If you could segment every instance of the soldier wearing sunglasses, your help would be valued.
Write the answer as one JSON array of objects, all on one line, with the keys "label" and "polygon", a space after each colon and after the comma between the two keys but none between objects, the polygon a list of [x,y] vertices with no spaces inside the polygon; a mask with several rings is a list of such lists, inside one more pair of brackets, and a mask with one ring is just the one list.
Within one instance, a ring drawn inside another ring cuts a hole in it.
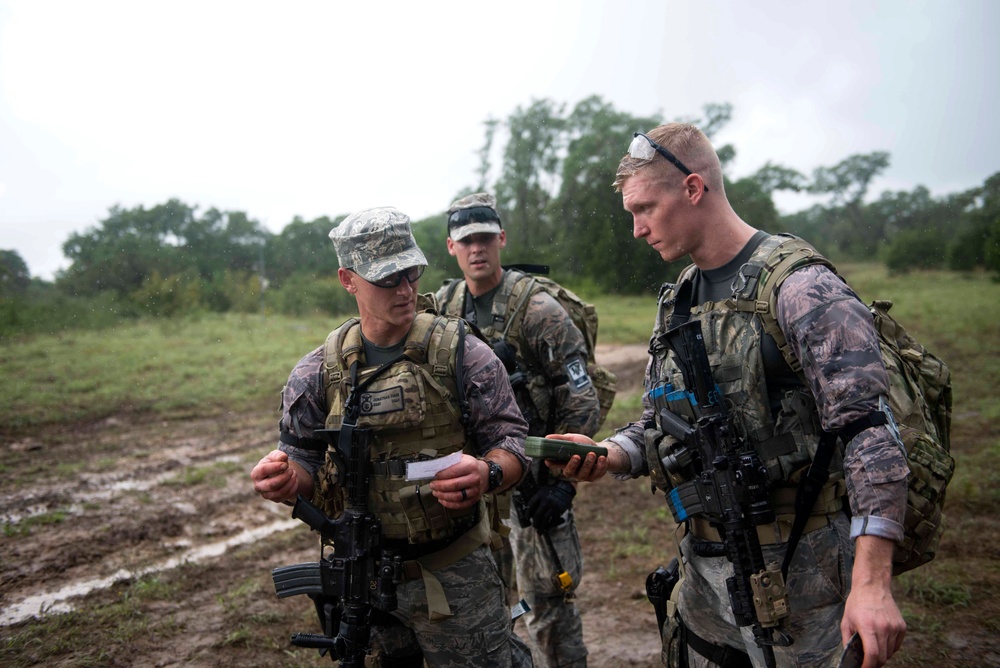
[{"label": "soldier wearing sunglasses", "polygon": [[[530,652],[513,634],[504,586],[491,552],[492,535],[484,497],[517,484],[528,464],[523,448],[526,426],[515,401],[505,369],[486,343],[472,335],[464,336],[465,322],[416,310],[418,283],[427,262],[413,237],[408,216],[388,206],[353,213],[330,233],[340,265],[337,275],[344,289],[356,298],[359,317],[348,320],[295,366],[283,390],[279,446],[256,465],[251,473],[256,493],[273,502],[289,502],[301,494],[335,518],[343,509],[339,475],[317,430],[340,428],[351,387],[364,383],[356,425],[372,430],[368,508],[379,517],[383,548],[403,557],[404,580],[397,588],[398,608],[389,614],[382,612],[372,631],[372,650],[382,666],[414,667],[431,666],[530,666]],[[407,466],[417,460],[432,460],[447,455],[458,460],[427,479],[410,479]]]},{"label": "soldier wearing sunglasses", "polygon": [[[518,404],[529,423],[529,435],[542,436],[553,431],[592,434],[597,430],[600,408],[597,392],[587,372],[585,338],[565,309],[542,288],[531,289],[532,279],[528,274],[501,266],[501,250],[506,246],[506,238],[493,194],[476,193],[454,201],[447,211],[449,254],[455,257],[464,277],[439,288],[436,297],[441,312],[462,317],[478,326],[490,341],[510,372]],[[524,616],[537,666],[584,668],[587,664],[581,617],[574,600],[583,575],[583,558],[572,507],[576,491],[572,481],[552,477],[542,462],[535,459],[508,507],[506,496],[498,498],[505,524],[510,530],[508,542],[499,556],[509,578],[513,558],[519,595],[532,607]],[[557,578],[561,572],[569,575],[571,584]]]},{"label": "soldier wearing sunglasses", "polygon": [[[816,502],[799,515],[807,522],[786,571],[788,617],[781,619],[781,635],[754,637],[750,626],[736,627],[726,581],[734,572],[726,557],[726,527],[695,511],[679,514],[684,524],[680,582],[674,586],[675,613],[667,616],[661,633],[668,665],[833,665],[855,631],[863,640],[866,667],[884,664],[902,644],[906,625],[893,599],[890,585],[894,544],[902,540],[908,470],[901,442],[886,401],[889,383],[870,313],[849,287],[824,264],[803,262],[792,267],[774,297],[774,322],[780,331],[767,330],[759,309],[769,306],[752,292],[788,239],[759,231],[740,218],[727,199],[720,162],[708,138],[692,125],[672,123],[636,135],[620,162],[614,184],[633,219],[632,234],[670,263],[689,254],[694,264],[683,271],[676,284],[664,284],[650,349],[642,416],[607,439],[608,457],[572,458],[563,471],[579,480],[594,481],[609,472],[621,480],[648,474],[659,488],[670,494],[707,469],[684,461],[685,449],[657,408],[657,390],[675,393],[685,386],[665,333],[690,320],[700,320],[709,365],[739,439],[749,443],[766,468],[768,502],[777,517],[754,524],[766,565],[782,566],[794,520],[796,491],[824,432],[837,439],[828,477]],[[592,444],[591,439],[570,434],[569,440]],[[792,644],[763,642],[779,637],[793,640]]]}]

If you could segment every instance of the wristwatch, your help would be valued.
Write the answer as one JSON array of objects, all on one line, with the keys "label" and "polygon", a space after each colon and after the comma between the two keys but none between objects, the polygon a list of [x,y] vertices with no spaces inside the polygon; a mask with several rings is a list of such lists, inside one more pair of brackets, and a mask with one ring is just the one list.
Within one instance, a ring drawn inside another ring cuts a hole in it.
[{"label": "wristwatch", "polygon": [[499,488],[503,482],[503,469],[498,463],[492,460],[485,460],[489,468],[488,479],[488,483],[487,492],[491,492]]}]

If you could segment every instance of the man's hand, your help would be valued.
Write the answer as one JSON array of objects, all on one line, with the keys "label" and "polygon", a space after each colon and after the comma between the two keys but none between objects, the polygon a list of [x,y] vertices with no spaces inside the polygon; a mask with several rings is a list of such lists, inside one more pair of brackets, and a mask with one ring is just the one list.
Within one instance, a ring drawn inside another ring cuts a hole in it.
[{"label": "man's hand", "polygon": [[443,507],[451,509],[463,509],[476,504],[485,492],[488,484],[488,465],[484,461],[463,453],[460,462],[438,472],[435,478],[430,484],[430,489]]},{"label": "man's hand", "polygon": [[906,632],[906,625],[891,594],[891,581],[893,542],[880,537],[862,535],[855,540],[856,555],[852,576],[852,584],[841,624],[842,642],[846,645],[853,633],[858,632],[863,642],[865,654],[863,668],[873,668],[884,665],[901,646]]},{"label": "man's hand", "polygon": [[[593,482],[601,478],[609,469],[608,457],[597,455],[591,452],[584,458],[574,454],[567,462],[559,462],[551,460],[545,460],[546,465],[551,469],[559,472],[562,477],[572,478],[578,481]],[[570,433],[566,434],[550,434],[546,438],[569,441],[587,445],[597,445],[594,440],[582,434]],[[609,447],[609,456],[612,456],[615,451],[613,447]],[[614,444],[605,443],[610,446]]]},{"label": "man's hand", "polygon": [[278,503],[294,499],[300,491],[305,492],[307,490],[300,490],[300,469],[289,460],[287,454],[279,450],[273,450],[258,462],[251,471],[250,476],[253,482],[255,492],[265,499]]}]

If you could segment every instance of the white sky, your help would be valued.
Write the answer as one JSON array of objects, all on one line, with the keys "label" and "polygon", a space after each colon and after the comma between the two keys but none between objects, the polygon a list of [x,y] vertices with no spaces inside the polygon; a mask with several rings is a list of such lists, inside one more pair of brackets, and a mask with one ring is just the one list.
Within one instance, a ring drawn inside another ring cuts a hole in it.
[{"label": "white sky", "polygon": [[[515,108],[545,97],[571,106],[593,93],[634,115],[693,116],[709,102],[733,103],[734,119],[716,139],[738,149],[732,176],[746,176],[768,160],[809,174],[855,153],[887,150],[893,163],[869,194],[927,185],[936,196],[973,187],[1000,169],[1000,75],[1000,1],[859,2],[520,1],[491,2],[150,2],[0,0],[0,249],[17,249],[34,275],[48,278],[67,264],[60,247],[70,234],[98,224],[112,205],[152,207],[174,197],[201,209],[243,210],[277,233],[298,214],[305,219],[391,204],[418,219],[444,210],[460,189],[474,184],[486,118],[505,119]],[[802,200],[778,199],[785,212],[802,205]]]}]

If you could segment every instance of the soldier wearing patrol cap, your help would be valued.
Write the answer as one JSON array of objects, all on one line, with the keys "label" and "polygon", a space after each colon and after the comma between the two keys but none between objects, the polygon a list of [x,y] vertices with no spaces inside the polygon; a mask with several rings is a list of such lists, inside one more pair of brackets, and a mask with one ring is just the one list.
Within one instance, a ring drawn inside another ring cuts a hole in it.
[{"label": "soldier wearing patrol cap", "polygon": [[[455,201],[447,210],[447,247],[463,272],[463,279],[446,283],[435,296],[442,313],[460,316],[477,325],[492,344],[511,374],[518,404],[529,423],[529,435],[543,436],[554,431],[593,434],[598,428],[600,409],[597,391],[587,372],[586,340],[565,309],[547,291],[532,287],[532,277],[515,269],[503,269],[499,258],[507,240],[493,195],[478,192]],[[523,616],[533,645],[535,665],[548,667],[586,667],[587,651],[583,641],[582,621],[574,599],[583,573],[583,557],[571,507],[576,490],[572,482],[551,477],[541,461],[534,461],[511,505],[500,497],[501,513],[511,515],[503,522],[510,529],[509,544],[516,570],[517,591],[532,609]],[[500,560],[509,562],[511,556],[501,553]]]},{"label": "soldier wearing patrol cap", "polygon": [[[369,380],[357,425],[372,428],[369,509],[380,517],[383,546],[403,555],[406,580],[397,587],[398,607],[389,620],[372,628],[372,645],[375,658],[383,666],[480,666],[531,665],[524,646],[513,635],[503,585],[490,551],[491,533],[483,497],[517,484],[528,464],[522,448],[526,430],[504,369],[489,347],[474,336],[463,336],[459,319],[416,312],[417,285],[427,261],[413,238],[408,217],[394,208],[384,207],[353,213],[330,233],[340,265],[337,275],[344,289],[356,297],[359,317],[350,319],[330,334],[326,343],[304,356],[292,371],[283,390],[280,445],[261,460],[250,473],[257,493],[270,501],[287,502],[302,494],[334,517],[343,508],[337,473],[316,430],[340,428],[351,383]],[[459,454],[458,462],[438,472],[433,480],[407,480],[404,467],[413,459]],[[468,403],[468,421],[463,425],[456,398],[463,395]]]}]

